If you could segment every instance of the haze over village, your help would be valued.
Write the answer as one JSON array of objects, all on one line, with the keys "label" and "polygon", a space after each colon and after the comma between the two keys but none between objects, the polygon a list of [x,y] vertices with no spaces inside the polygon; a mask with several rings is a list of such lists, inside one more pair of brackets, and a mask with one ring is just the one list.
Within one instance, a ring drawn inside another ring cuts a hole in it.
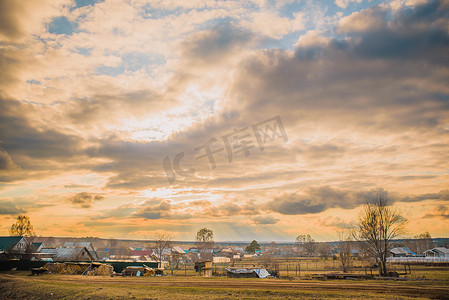
[{"label": "haze over village", "polygon": [[96,237],[106,239],[150,240],[157,234],[168,233],[173,241],[193,242],[199,229],[209,228],[218,242],[242,241],[277,242],[295,242],[296,236],[309,234],[318,242],[336,241],[340,230],[356,226],[363,205],[381,195],[389,199],[408,221],[401,238],[409,238],[427,232],[434,238],[447,238],[449,231],[449,2],[417,0],[369,1],[365,0],[305,1],[98,1],[83,0],[29,1],[0,1],[0,205],[0,236],[7,236],[18,215],[28,215],[37,237]]}]

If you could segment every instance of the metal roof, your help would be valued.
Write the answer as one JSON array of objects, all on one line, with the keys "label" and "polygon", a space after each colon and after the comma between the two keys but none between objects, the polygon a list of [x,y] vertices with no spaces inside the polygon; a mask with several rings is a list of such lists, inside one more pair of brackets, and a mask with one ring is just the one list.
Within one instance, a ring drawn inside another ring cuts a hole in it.
[{"label": "metal roof", "polygon": [[35,250],[38,250],[39,248],[39,246],[40,248],[43,243],[32,243],[33,247],[34,245]]},{"label": "metal roof", "polygon": [[85,247],[73,248],[65,248],[61,247],[61,248],[56,249],[55,259],[57,260],[66,261],[89,260],[93,259],[92,255],[89,252]]},{"label": "metal roof", "polygon": [[23,237],[17,236],[9,236],[7,237],[0,237],[0,250],[8,250],[13,248]]},{"label": "metal roof", "polygon": [[448,249],[444,247],[435,247],[437,248],[433,248],[432,250],[438,252],[446,254],[449,254],[449,249]]},{"label": "metal roof", "polygon": [[412,254],[412,251],[407,247],[397,247],[392,249],[391,248],[390,252],[397,255],[402,254],[408,255],[406,254]]},{"label": "metal roof", "polygon": [[178,246],[174,246],[173,248],[172,246],[172,253],[174,252],[180,254],[185,254],[186,252],[186,251],[182,249],[182,248]]},{"label": "metal roof", "polygon": [[96,261],[98,259],[97,255],[92,243],[90,242],[65,242],[64,246],[62,247],[69,248],[86,248]]},{"label": "metal roof", "polygon": [[40,253],[45,254],[55,254],[56,252],[56,248],[42,248],[40,252]]},{"label": "metal roof", "polygon": [[80,247],[93,248],[93,246],[91,242],[65,242],[64,245],[64,247],[75,248]]}]

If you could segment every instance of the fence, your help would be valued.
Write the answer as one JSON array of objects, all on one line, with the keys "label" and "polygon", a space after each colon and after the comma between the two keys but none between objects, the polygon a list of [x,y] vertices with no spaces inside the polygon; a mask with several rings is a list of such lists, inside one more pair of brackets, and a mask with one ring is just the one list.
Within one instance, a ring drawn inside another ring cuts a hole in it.
[{"label": "fence", "polygon": [[407,264],[424,265],[445,266],[449,265],[449,257],[391,257],[387,259],[387,262],[394,264]]},{"label": "fence", "polygon": [[[44,266],[48,262],[42,261],[20,260],[11,260],[7,261],[0,261],[0,271],[8,271],[12,269],[27,271],[33,268],[39,268]],[[157,268],[158,264],[154,262],[99,262],[109,264],[113,266],[115,272],[119,273],[124,269],[129,266],[141,266],[144,264],[152,268]]]}]

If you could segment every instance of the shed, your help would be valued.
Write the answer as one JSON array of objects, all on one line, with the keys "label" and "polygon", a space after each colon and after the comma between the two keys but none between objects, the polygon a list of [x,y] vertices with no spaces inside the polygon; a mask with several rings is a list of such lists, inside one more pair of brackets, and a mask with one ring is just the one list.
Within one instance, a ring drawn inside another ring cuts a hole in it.
[{"label": "shed", "polygon": [[209,277],[213,276],[212,275],[213,266],[213,262],[211,261],[205,261],[205,266],[202,268],[204,272],[204,276]]},{"label": "shed", "polygon": [[56,253],[54,257],[54,261],[92,261],[95,259],[86,247],[71,248],[67,248],[61,247],[57,249],[56,248]]},{"label": "shed", "polygon": [[92,256],[93,258],[93,260],[98,260],[98,258],[96,254],[96,252],[91,242],[65,242],[64,246],[62,247],[67,248],[86,248]]},{"label": "shed", "polygon": [[449,249],[448,249],[444,247],[435,247],[437,248],[430,249],[424,252],[425,256],[428,257],[449,257]]},{"label": "shed", "polygon": [[415,254],[407,247],[397,247],[392,249],[391,248],[390,252],[393,256],[394,257],[403,257],[412,256]]}]

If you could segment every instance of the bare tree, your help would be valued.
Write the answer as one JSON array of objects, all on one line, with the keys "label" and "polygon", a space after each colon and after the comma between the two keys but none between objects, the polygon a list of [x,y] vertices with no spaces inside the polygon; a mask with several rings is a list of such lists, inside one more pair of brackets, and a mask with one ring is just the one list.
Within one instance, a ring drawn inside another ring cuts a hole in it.
[{"label": "bare tree", "polygon": [[263,255],[258,258],[259,263],[264,267],[268,269],[275,269],[276,267],[276,261],[271,254],[265,253]]},{"label": "bare tree", "polygon": [[164,253],[164,250],[169,249],[171,249],[172,245],[171,237],[169,234],[161,232],[157,232],[154,237],[154,247],[157,258],[160,262],[162,262]]},{"label": "bare tree", "polygon": [[19,215],[17,218],[16,223],[12,224],[10,230],[10,235],[13,236],[34,236],[33,226],[31,224],[29,217],[25,215]]},{"label": "bare tree", "polygon": [[315,253],[317,249],[317,245],[316,241],[312,238],[310,234],[306,234],[308,235],[298,235],[296,238],[296,244],[298,248],[300,251],[304,251],[308,256],[313,256]]},{"label": "bare tree", "polygon": [[359,216],[357,227],[354,236],[361,247],[368,252],[371,256],[375,258],[380,265],[379,272],[381,276],[387,276],[387,267],[386,263],[389,252],[394,246],[393,240],[404,232],[405,225],[407,220],[401,215],[400,211],[390,204],[385,195],[379,193],[378,197],[373,202],[365,204],[363,209]]},{"label": "bare tree", "polygon": [[330,257],[332,253],[331,252],[331,247],[326,243],[319,243],[317,247],[317,251],[320,256],[326,259]]},{"label": "bare tree", "polygon": [[343,230],[339,232],[338,231],[339,239],[339,256],[342,268],[342,271],[345,273],[350,269],[352,260],[351,254],[352,254],[353,243],[352,238],[353,234],[347,230]]},{"label": "bare tree", "polygon": [[435,245],[429,232],[426,232],[421,234],[414,236],[414,239],[410,241],[409,246],[410,249],[414,252],[418,254],[422,254],[423,253],[427,250],[431,249],[435,247]]},{"label": "bare tree", "polygon": [[213,255],[214,254],[210,251],[214,248],[213,231],[211,230],[206,228],[202,228],[197,232],[196,237],[196,246],[198,249],[200,253],[201,257],[201,259],[212,259]]},{"label": "bare tree", "polygon": [[269,246],[268,251],[271,255],[276,254],[278,245],[277,244],[277,243],[273,241],[271,242],[270,242]]},{"label": "bare tree", "polygon": [[115,250],[114,248],[115,258],[118,259],[128,259],[131,254],[131,249],[129,248],[129,244],[126,242],[118,240],[116,240],[117,242],[118,243],[114,242]]}]

